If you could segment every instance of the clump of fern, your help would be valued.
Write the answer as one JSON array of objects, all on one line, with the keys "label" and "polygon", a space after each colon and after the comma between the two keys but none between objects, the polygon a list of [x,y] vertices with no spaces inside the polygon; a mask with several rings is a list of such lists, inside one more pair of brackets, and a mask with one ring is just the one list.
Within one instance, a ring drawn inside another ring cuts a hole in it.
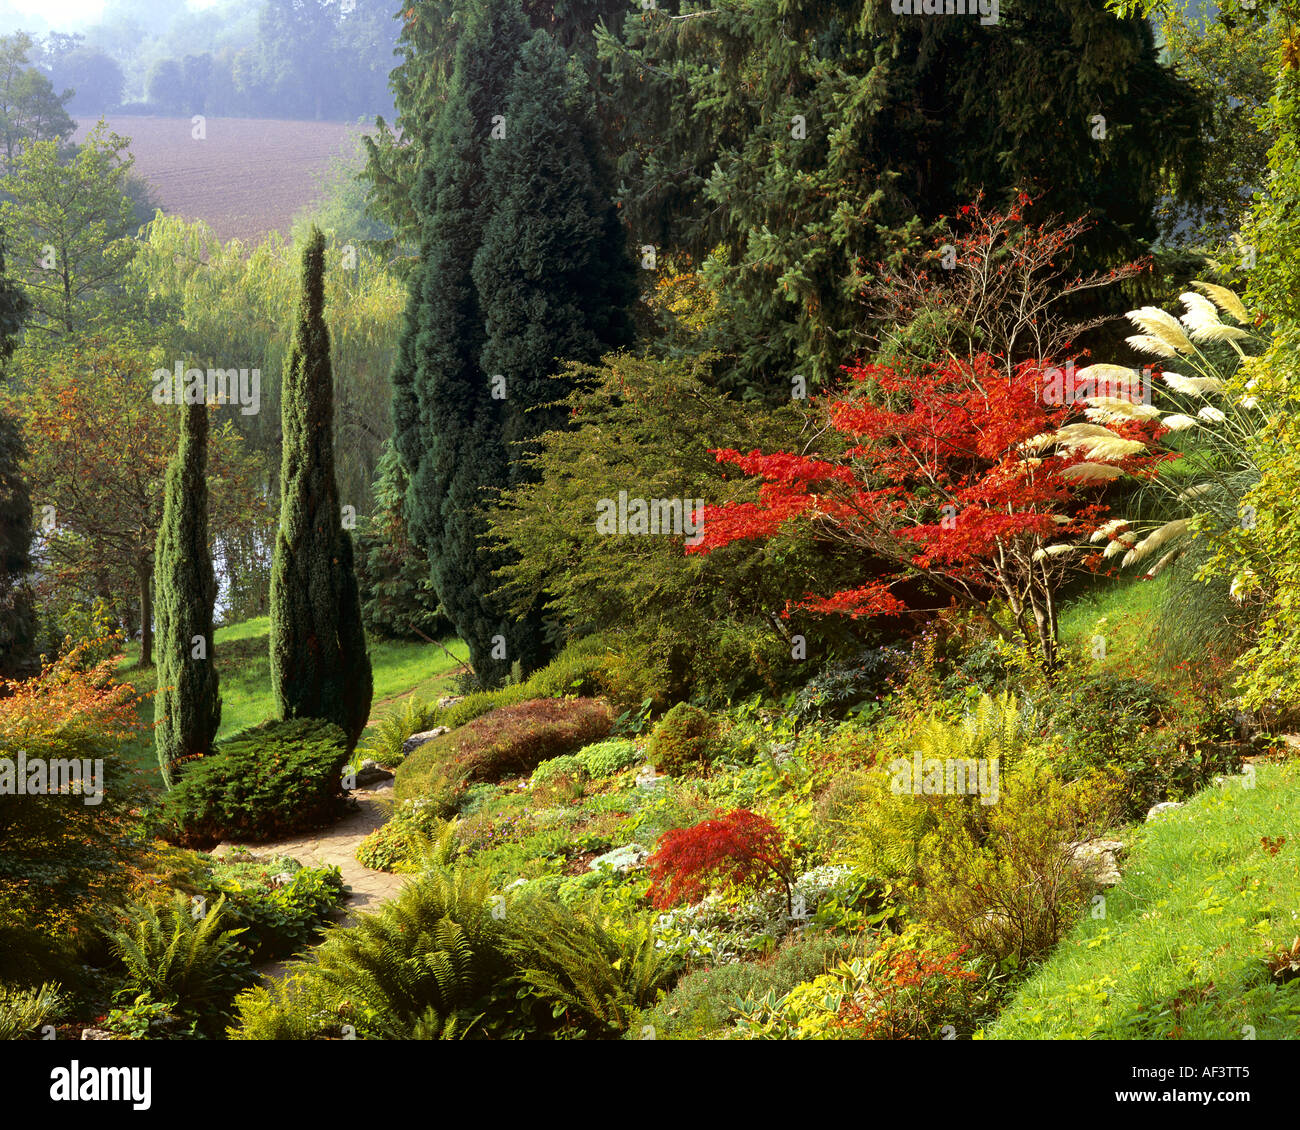
[{"label": "clump of fern", "polygon": [[461,870],[433,868],[404,888],[399,896],[350,927],[331,930],[320,946],[281,983],[248,991],[238,999],[240,1025],[230,1035],[245,1039],[301,1039],[343,1033],[374,1039],[439,1039],[471,1035],[482,1014],[474,1007],[505,971],[495,945],[496,926],[486,881]]},{"label": "clump of fern", "polygon": [[234,939],[247,928],[223,930],[225,895],[203,913],[196,915],[192,901],[180,892],[174,892],[171,901],[158,906],[145,901],[125,907],[122,923],[103,930],[113,956],[125,967],[124,996],[134,997],[145,992],[156,1001],[170,1005],[183,1014],[203,1018],[220,1014],[236,991],[248,979],[249,965],[246,955]]},{"label": "clump of fern", "polygon": [[14,1040],[29,1035],[55,1017],[64,1005],[58,986],[47,982],[35,988],[20,988],[0,984],[0,1040]]},{"label": "clump of fern", "polygon": [[952,723],[934,715],[909,725],[905,732],[896,734],[876,758],[876,768],[869,773],[858,806],[843,820],[850,839],[854,865],[862,872],[892,881],[909,882],[916,880],[921,841],[938,827],[943,809],[959,806],[977,830],[987,812],[974,796],[894,794],[890,766],[897,758],[911,762],[918,753],[922,759],[998,760],[1001,779],[1023,762],[1046,754],[1039,715],[1009,690],[994,696],[982,694],[961,719]]},{"label": "clump of fern", "polygon": [[400,765],[404,759],[403,744],[413,735],[434,727],[441,712],[436,704],[418,699],[413,694],[407,698],[402,711],[392,711],[376,723],[373,732],[359,748],[353,762],[358,766],[365,760],[372,760],[378,764],[391,768]]},{"label": "clump of fern", "polygon": [[587,1034],[611,1038],[626,1031],[643,1011],[656,1003],[660,990],[669,988],[678,971],[678,960],[656,946],[652,920],[619,921],[595,906],[566,906],[542,898],[522,899],[511,906],[501,947],[514,966],[516,979]]}]

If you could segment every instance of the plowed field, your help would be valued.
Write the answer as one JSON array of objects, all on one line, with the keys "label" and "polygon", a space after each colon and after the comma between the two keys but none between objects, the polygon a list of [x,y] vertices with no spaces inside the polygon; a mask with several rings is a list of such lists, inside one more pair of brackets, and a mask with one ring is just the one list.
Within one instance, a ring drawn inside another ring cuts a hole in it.
[{"label": "plowed field", "polygon": [[[207,222],[223,240],[234,238],[256,243],[272,229],[288,235],[294,215],[319,195],[319,176],[363,129],[353,124],[207,117],[205,139],[195,140],[190,118],[120,116],[107,120],[108,128],[131,139],[136,171],[153,184],[159,205],[167,212]],[[80,142],[95,122],[83,118],[73,139]]]}]

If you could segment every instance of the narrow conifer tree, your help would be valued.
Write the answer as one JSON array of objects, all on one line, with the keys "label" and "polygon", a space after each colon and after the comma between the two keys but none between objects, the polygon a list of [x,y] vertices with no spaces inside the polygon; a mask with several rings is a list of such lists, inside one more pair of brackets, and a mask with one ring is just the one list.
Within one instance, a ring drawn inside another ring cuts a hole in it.
[{"label": "narrow conifer tree", "polygon": [[[31,567],[30,551],[34,536],[30,495],[20,470],[25,451],[21,429],[16,419],[0,411],[0,677],[12,678],[33,674],[39,665],[34,654],[35,616],[31,592],[26,579]],[[3,252],[0,248],[0,382],[4,379],[8,363],[16,347],[18,335],[29,311],[29,304],[22,288],[5,276]]]},{"label": "narrow conifer tree", "polygon": [[178,760],[210,752],[220,722],[221,702],[213,651],[213,615],[218,586],[208,544],[208,497],[206,477],[208,425],[208,405],[200,402],[182,406],[179,444],[165,477],[164,508],[155,551],[155,603],[158,689],[155,699],[155,746],[164,781],[171,787]]},{"label": "narrow conifer tree", "polygon": [[363,625],[351,536],[343,528],[334,463],[333,426],[333,380],[328,330],[324,318],[324,236],[313,226],[303,258],[303,291],[291,350],[286,362],[281,397],[282,456],[280,524],[273,557],[270,590],[270,649],[272,686],[281,718],[311,717],[336,722],[354,746],[367,722],[374,688]]},{"label": "narrow conifer tree", "polygon": [[393,377],[395,444],[410,475],[406,509],[413,538],[428,555],[439,603],[469,649],[473,670],[486,685],[500,683],[517,663],[526,672],[546,659],[539,602],[526,616],[512,616],[499,592],[498,570],[509,563],[508,555],[485,543],[487,512],[499,491],[528,477],[527,443],[566,418],[546,407],[570,391],[561,373],[567,360],[593,362],[604,352],[631,343],[635,272],[612,199],[613,183],[599,155],[594,102],[584,76],[547,32],[528,33],[517,0],[486,0],[466,24],[416,204],[426,224],[422,265],[413,281],[406,331]]}]

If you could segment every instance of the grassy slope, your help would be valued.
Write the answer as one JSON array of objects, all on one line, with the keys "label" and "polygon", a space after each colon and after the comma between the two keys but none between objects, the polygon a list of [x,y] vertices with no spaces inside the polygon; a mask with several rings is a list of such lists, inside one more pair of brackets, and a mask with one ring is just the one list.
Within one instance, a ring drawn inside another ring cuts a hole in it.
[{"label": "grassy slope", "polygon": [[[1300,929],[1294,909],[1300,905],[1300,765],[1287,763],[1259,768],[1254,789],[1242,788],[1242,777],[1200,793],[1185,806],[1133,830],[1122,883],[1105,896],[1104,917],[1083,919],[1022,989],[986,1035],[996,1039],[1138,1038],[1242,1039],[1252,1027],[1256,1038],[1294,1039],[1300,1028],[1300,990],[1274,985],[1261,959],[1268,951],[1290,946]],[[1260,841],[1285,836],[1286,843],[1273,855]]]},{"label": "grassy slope", "polygon": [[[222,720],[218,737],[225,737],[274,716],[270,679],[269,646],[269,618],[263,616],[215,631],[215,653],[222,699]],[[444,641],[456,659],[436,645],[417,642],[378,640],[369,644],[374,680],[374,701],[371,713],[371,724],[398,706],[410,693],[422,698],[435,698],[450,691],[450,677],[463,665],[468,651],[461,641]],[[119,667],[120,676],[142,694],[150,694],[156,689],[156,669],[138,669],[139,645],[130,644]],[[127,749],[127,758],[135,768],[144,770],[150,783],[158,784],[152,732],[143,740]],[[152,702],[141,709],[145,720],[152,723]]]}]

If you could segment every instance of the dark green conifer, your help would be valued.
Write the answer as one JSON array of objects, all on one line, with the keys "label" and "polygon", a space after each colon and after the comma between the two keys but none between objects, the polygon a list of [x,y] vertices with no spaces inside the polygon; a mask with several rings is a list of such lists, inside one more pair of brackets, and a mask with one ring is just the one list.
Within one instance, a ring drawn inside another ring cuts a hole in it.
[{"label": "dark green conifer", "polygon": [[270,642],[272,686],[281,718],[311,717],[335,722],[354,745],[367,723],[373,688],[350,536],[343,528],[334,463],[333,424],[333,381],[328,330],[324,318],[324,236],[314,226],[303,256],[303,288],[292,346],[285,365],[281,405],[282,447],[280,524],[274,551],[270,587]]},{"label": "dark green conifer", "polygon": [[213,615],[218,586],[208,544],[208,495],[206,477],[208,424],[208,406],[201,402],[182,406],[179,446],[169,465],[165,479],[163,515],[155,550],[155,613],[157,652],[157,692],[155,698],[155,745],[164,780],[170,787],[178,760],[210,752],[220,722],[221,702],[213,651]]}]

